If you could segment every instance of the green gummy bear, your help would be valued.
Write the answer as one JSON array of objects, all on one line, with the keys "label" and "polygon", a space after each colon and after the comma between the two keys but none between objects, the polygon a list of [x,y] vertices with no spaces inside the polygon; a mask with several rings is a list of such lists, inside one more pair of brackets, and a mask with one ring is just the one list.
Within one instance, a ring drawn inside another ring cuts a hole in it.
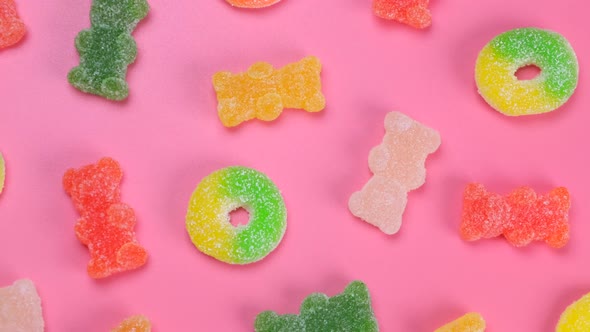
[{"label": "green gummy bear", "polygon": [[319,293],[308,296],[302,303],[299,315],[279,315],[271,311],[265,311],[258,315],[255,322],[255,332],[377,332],[379,328],[371,306],[370,296],[366,285],[359,281],[354,281],[345,288],[343,293],[330,298],[324,294]]},{"label": "green gummy bear", "polygon": [[90,11],[91,28],[80,32],[76,37],[75,44],[80,56],[80,64],[69,72],[68,80],[73,86],[82,91],[118,101],[127,98],[129,91],[128,85],[125,79],[128,65],[134,62],[137,54],[137,47],[131,33],[139,22],[146,16],[149,10],[149,6],[146,0],[94,0]]}]

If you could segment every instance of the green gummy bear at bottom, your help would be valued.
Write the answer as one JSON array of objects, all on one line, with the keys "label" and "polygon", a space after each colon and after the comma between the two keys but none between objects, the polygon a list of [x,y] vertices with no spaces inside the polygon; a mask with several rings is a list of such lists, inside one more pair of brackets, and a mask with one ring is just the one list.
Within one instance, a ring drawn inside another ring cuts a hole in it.
[{"label": "green gummy bear at bottom", "polygon": [[90,16],[91,20],[91,28],[80,32],[76,37],[75,44],[80,56],[80,65],[72,69],[68,75],[68,82],[81,91],[101,96],[113,100],[124,100],[130,93],[125,79],[128,65],[134,62],[137,54],[137,47],[131,33],[139,22],[146,16],[149,10],[149,6],[146,0],[93,0]]},{"label": "green gummy bear at bottom", "polygon": [[345,288],[344,292],[331,298],[320,293],[310,295],[302,303],[299,315],[279,315],[271,311],[265,311],[258,315],[255,322],[255,332],[377,332],[379,328],[373,312],[369,293],[365,283],[358,281],[354,281]]}]

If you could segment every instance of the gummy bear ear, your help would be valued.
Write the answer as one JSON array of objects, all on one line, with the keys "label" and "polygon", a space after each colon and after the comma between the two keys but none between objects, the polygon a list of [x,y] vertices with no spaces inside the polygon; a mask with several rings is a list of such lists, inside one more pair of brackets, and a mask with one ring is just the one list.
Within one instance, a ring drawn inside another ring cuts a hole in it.
[{"label": "gummy bear ear", "polygon": [[399,112],[391,112],[386,115],[385,120],[385,128],[387,132],[400,133],[409,130],[414,122],[411,118]]},{"label": "gummy bear ear", "polygon": [[111,158],[107,157],[106,157],[99,160],[98,164],[99,168],[103,168],[109,170],[110,175],[111,174],[115,174],[116,175],[116,179],[120,181],[122,179],[123,175],[121,168],[117,161]]},{"label": "gummy bear ear", "polygon": [[64,189],[65,189],[66,193],[70,194],[72,187],[73,189],[74,184],[75,170],[73,169],[68,169],[65,173],[62,180]]},{"label": "gummy bear ear", "polygon": [[357,281],[353,281],[345,288],[344,293],[345,294],[352,295],[356,298],[362,301],[367,300],[370,298],[369,292],[367,287],[363,282]]},{"label": "gummy bear ear", "polygon": [[133,0],[133,5],[131,11],[132,16],[137,19],[140,20],[146,17],[149,11],[149,6],[146,0]]}]

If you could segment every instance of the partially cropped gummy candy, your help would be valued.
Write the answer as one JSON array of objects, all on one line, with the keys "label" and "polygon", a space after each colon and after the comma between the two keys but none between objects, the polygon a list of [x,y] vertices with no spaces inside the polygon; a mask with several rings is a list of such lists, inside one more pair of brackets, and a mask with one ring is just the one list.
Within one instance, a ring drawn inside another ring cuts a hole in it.
[{"label": "partially cropped gummy candy", "polygon": [[0,152],[0,192],[1,194],[4,188],[5,178],[5,161],[2,154]]},{"label": "partially cropped gummy candy", "polygon": [[41,300],[32,281],[25,279],[14,282],[11,286],[0,288],[0,332],[44,332],[44,322],[42,313]]},{"label": "partially cropped gummy candy", "polygon": [[484,332],[486,328],[486,323],[483,317],[478,313],[469,313],[435,330],[435,332]]},{"label": "partially cropped gummy candy", "polygon": [[128,65],[134,62],[137,54],[137,45],[131,34],[139,22],[147,15],[149,8],[147,0],[94,0],[91,9],[91,28],[80,32],[76,37],[75,44],[80,56],[80,64],[69,72],[68,79],[72,85],[81,91],[101,96],[111,100],[122,100],[128,97],[129,91],[128,85],[125,80]]},{"label": "partially cropped gummy candy", "polygon": [[308,112],[319,112],[325,108],[325,98],[321,90],[321,79],[320,75],[322,66],[318,58],[311,56],[305,58],[298,62],[289,64],[279,69],[275,69],[271,64],[264,62],[255,63],[244,73],[235,74],[225,71],[216,73],[213,77],[213,85],[216,92],[218,103],[218,115],[223,125],[231,128],[251,119],[259,119],[265,121],[272,121],[279,117],[284,108],[302,109]]},{"label": "partially cropped gummy candy", "polygon": [[584,296],[566,308],[566,309],[562,314],[556,328],[556,332],[586,332],[590,331],[590,293]]},{"label": "partially cropped gummy candy", "polygon": [[148,318],[142,315],[137,315],[126,319],[116,328],[110,332],[151,332],[151,323]]},{"label": "partially cropped gummy candy", "polygon": [[225,0],[233,6],[243,8],[262,8],[270,6],[280,2],[280,0]]},{"label": "partially cropped gummy candy", "polygon": [[17,14],[15,0],[0,0],[0,49],[11,46],[19,42],[24,36],[26,32],[26,29],[24,24]]},{"label": "partially cropped gummy candy", "polygon": [[385,125],[386,133],[381,144],[372,149],[369,156],[369,168],[375,174],[361,190],[352,194],[349,201],[349,208],[352,214],[377,227],[386,234],[394,234],[398,232],[402,223],[402,216],[406,206],[408,192],[424,185],[426,174],[425,163],[427,156],[437,150],[441,142],[438,132],[415,121],[409,117],[399,112],[390,112],[385,119]]},{"label": "partially cropped gummy candy", "polygon": [[429,0],[373,0],[373,9],[375,14],[380,17],[385,19],[397,21],[401,23],[406,24],[415,28],[423,29],[431,25],[431,15],[428,8]]},{"label": "partially cropped gummy candy", "polygon": [[138,242],[135,236],[134,228],[136,223],[136,217],[133,209],[121,202],[119,186],[123,176],[119,163],[110,158],[103,158],[95,164],[88,165],[80,168],[67,170],[63,179],[64,189],[71,198],[80,215],[75,227],[75,234],[81,242],[88,247],[91,257],[87,267],[88,274],[93,278],[104,278],[116,273],[135,269],[144,265],[147,260],[147,252]]},{"label": "partially cropped gummy candy", "polygon": [[366,285],[359,281],[354,281],[347,286],[344,292],[331,298],[324,294],[318,293],[308,296],[302,303],[299,315],[279,315],[271,311],[267,311],[258,315],[255,322],[255,332],[375,332],[379,330],[376,318],[372,309],[370,296]]},{"label": "partially cropped gummy candy", "polygon": [[552,247],[557,248],[565,246],[569,240],[569,228],[568,215],[571,204],[570,195],[567,189],[563,187],[555,188],[545,195],[539,195],[532,189],[528,187],[522,187],[518,188],[508,195],[504,196],[488,192],[482,184],[474,183],[467,185],[464,192],[462,220],[460,228],[461,237],[469,242],[483,238],[490,238],[502,235],[512,244],[519,247],[527,245],[533,241],[543,241]]}]

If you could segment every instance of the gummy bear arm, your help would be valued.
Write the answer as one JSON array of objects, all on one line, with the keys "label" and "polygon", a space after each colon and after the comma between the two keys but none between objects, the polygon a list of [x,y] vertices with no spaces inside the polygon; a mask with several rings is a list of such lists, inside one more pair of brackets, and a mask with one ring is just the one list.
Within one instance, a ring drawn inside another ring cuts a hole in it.
[{"label": "gummy bear arm", "polygon": [[87,29],[79,32],[80,33],[76,36],[75,43],[76,48],[80,54],[84,53],[90,47],[92,40],[92,34],[91,30]]},{"label": "gummy bear arm", "polygon": [[129,64],[135,61],[137,54],[137,48],[136,43],[132,36],[128,34],[122,34],[118,36],[118,41],[121,51],[121,55],[125,61],[125,62]]},{"label": "gummy bear arm", "polygon": [[90,229],[86,224],[86,220],[82,218],[80,218],[76,224],[75,227],[75,233],[77,237],[82,244],[87,245],[90,243],[89,236],[90,238]]},{"label": "gummy bear arm", "polygon": [[148,13],[150,8],[149,5],[146,0],[135,0],[132,11],[131,12],[134,18],[138,20],[140,20],[146,17]]},{"label": "gummy bear arm", "polygon": [[373,173],[377,173],[382,172],[386,170],[388,161],[390,158],[389,153],[383,145],[380,145],[375,147],[370,151],[369,156],[369,168]]}]

